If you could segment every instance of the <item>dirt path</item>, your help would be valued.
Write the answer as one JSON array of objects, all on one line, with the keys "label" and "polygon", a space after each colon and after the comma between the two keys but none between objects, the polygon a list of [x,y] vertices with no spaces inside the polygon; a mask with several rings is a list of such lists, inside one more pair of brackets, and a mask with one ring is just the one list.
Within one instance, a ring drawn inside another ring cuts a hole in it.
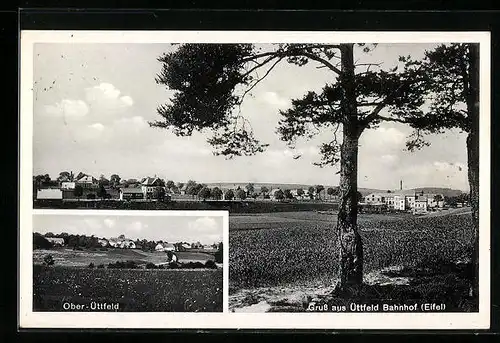
[{"label": "dirt path", "polygon": [[[310,302],[317,302],[326,298],[332,293],[335,288],[336,281],[332,281],[331,286],[325,286],[325,282],[316,282],[305,285],[296,285],[280,286],[251,289],[243,289],[229,296],[229,310],[232,312],[246,312],[255,313],[284,311],[285,312],[305,312]],[[384,274],[388,271],[397,271],[401,269],[398,265],[381,270],[367,273],[364,278],[364,283],[371,285],[408,285],[410,280],[406,277],[391,277]]]}]

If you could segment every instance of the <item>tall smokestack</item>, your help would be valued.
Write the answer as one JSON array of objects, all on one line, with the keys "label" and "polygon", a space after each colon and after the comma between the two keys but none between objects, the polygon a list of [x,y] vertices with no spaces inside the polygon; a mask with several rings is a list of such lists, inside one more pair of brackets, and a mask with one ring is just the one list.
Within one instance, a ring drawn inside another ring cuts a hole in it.
[{"label": "tall smokestack", "polygon": [[403,190],[403,182],[404,181],[400,180],[400,190]]}]

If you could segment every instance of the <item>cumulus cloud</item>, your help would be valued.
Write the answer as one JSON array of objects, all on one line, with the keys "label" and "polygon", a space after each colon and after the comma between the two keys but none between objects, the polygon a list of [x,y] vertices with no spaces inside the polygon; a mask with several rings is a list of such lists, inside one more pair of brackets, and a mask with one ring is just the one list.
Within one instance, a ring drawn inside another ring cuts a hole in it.
[{"label": "cumulus cloud", "polygon": [[57,103],[54,105],[45,105],[45,114],[51,116],[60,117],[58,116],[73,117],[77,118],[80,117],[85,117],[89,112],[89,107],[85,101],[81,100],[63,99],[62,101]]},{"label": "cumulus cloud", "polygon": [[122,96],[120,99],[124,104],[128,106],[132,106],[134,103],[133,99],[129,96]]},{"label": "cumulus cloud", "polygon": [[121,96],[121,91],[113,85],[109,83],[101,83],[99,85],[85,89],[86,96],[86,100],[93,105],[119,109],[125,107],[131,107],[134,103],[133,99],[129,95]]},{"label": "cumulus cloud", "polygon": [[91,128],[99,131],[103,131],[105,127],[104,126],[103,124],[99,123],[95,123],[88,126]]},{"label": "cumulus cloud", "polygon": [[208,232],[217,230],[217,223],[215,219],[210,217],[202,217],[188,223],[189,230],[190,229],[199,232]]},{"label": "cumulus cloud", "polygon": [[108,218],[104,220],[104,224],[109,228],[113,228],[114,227],[116,223],[115,220]]},{"label": "cumulus cloud", "polygon": [[384,140],[391,143],[398,144],[402,143],[405,139],[406,135],[397,129],[395,128],[390,128],[386,129],[382,128],[379,128],[378,131],[382,138]]},{"label": "cumulus cloud", "polygon": [[277,108],[285,109],[286,108],[290,106],[290,99],[285,98],[281,96],[277,93],[275,92],[269,91],[258,96],[261,97],[262,101]]}]

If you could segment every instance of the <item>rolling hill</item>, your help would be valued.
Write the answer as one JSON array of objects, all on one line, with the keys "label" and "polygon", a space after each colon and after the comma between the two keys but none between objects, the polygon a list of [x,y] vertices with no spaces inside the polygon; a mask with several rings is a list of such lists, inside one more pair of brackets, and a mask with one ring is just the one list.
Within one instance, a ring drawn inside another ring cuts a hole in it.
[{"label": "rolling hill", "polygon": [[[426,193],[437,193],[442,194],[449,197],[453,196],[457,196],[463,193],[464,191],[441,187],[419,187],[421,188],[409,189],[405,190],[405,192],[412,191],[423,191]],[[288,189],[297,189],[301,188],[306,190],[312,185],[302,184],[271,183],[252,183],[257,191],[264,186],[270,190],[272,189],[279,188],[283,190]],[[239,187],[244,189],[248,182],[220,182],[218,183],[205,183],[209,188],[217,187],[224,189],[236,189]],[[373,193],[386,193],[387,190],[376,189],[370,188],[357,188],[363,196]],[[331,187],[336,187],[339,185],[324,185],[325,189]],[[398,190],[391,190],[393,192],[397,194]]]}]

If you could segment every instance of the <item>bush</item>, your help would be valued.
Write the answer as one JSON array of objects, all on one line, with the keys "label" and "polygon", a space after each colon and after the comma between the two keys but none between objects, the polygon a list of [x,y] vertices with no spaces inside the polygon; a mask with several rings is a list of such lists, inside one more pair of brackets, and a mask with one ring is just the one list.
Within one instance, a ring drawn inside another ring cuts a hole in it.
[{"label": "bush", "polygon": [[104,264],[100,264],[96,267],[99,269],[101,269],[105,268]]},{"label": "bush", "polygon": [[211,260],[207,260],[209,261],[206,261],[205,266],[207,268],[213,269],[217,269],[217,266],[215,262]]},{"label": "bush", "polygon": [[44,260],[44,262],[47,266],[54,265],[55,262],[53,257],[51,257],[53,256],[49,254],[45,256],[43,260]]},{"label": "bush", "polygon": [[205,265],[203,263],[199,262],[189,262],[182,265],[182,268],[190,269],[205,268]]},{"label": "bush", "polygon": [[37,233],[34,233],[33,238],[33,249],[49,249],[53,246],[51,242],[49,241],[43,236]]},{"label": "bush", "polygon": [[128,260],[124,262],[120,261],[118,261],[114,263],[110,263],[108,264],[108,268],[115,269],[137,269],[138,267],[137,263],[134,261]]},{"label": "bush", "polygon": [[88,268],[95,268],[95,266],[93,262],[91,262],[88,266]]},{"label": "bush", "polygon": [[175,262],[170,262],[168,265],[170,269],[177,269],[181,268],[181,265],[179,263]]},{"label": "bush", "polygon": [[146,269],[155,269],[158,267],[153,263],[150,262],[146,264]]}]

